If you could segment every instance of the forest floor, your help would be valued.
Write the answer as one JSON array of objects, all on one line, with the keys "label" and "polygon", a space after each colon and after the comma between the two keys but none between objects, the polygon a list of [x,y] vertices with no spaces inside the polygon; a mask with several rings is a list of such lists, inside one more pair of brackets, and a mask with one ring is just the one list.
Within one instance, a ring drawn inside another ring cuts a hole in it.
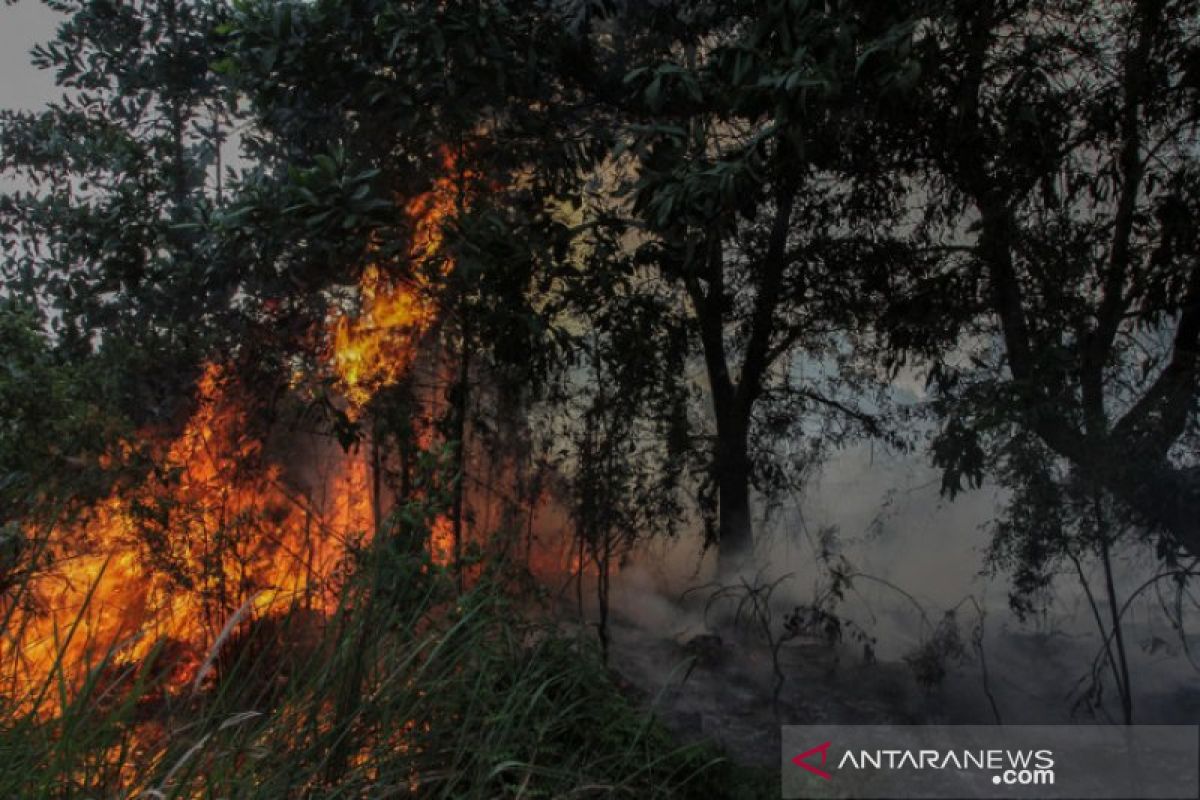
[{"label": "forest floor", "polygon": [[776,701],[776,673],[769,645],[734,628],[713,632],[685,630],[671,636],[654,631],[616,613],[611,624],[610,665],[627,689],[637,696],[683,741],[709,740],[721,747],[734,762],[744,766],[776,766],[780,757],[780,725],[824,724],[898,724],[928,722],[941,715],[940,703],[919,688],[905,663],[867,662],[848,647],[834,647],[820,640],[796,639],[781,645],[778,665],[784,676]]},{"label": "forest floor", "polygon": [[[810,639],[796,639],[781,645],[778,666],[784,677],[776,700],[776,674],[769,645],[746,629],[680,625],[669,633],[643,624],[616,611],[611,618],[609,664],[623,686],[684,742],[708,740],[722,748],[733,762],[743,766],[776,768],[780,760],[780,726],[814,724],[995,724],[997,711],[1008,724],[1053,724],[1115,721],[1113,709],[1090,710],[1077,702],[1080,680],[1093,654],[1090,639],[1005,630],[991,641],[989,690],[997,702],[995,711],[989,701],[978,656],[948,666],[944,680],[929,690],[919,685],[912,669],[903,660],[867,660],[859,648]],[[1200,717],[1200,685],[1181,657],[1139,664],[1134,721],[1161,724],[1194,724]]]}]

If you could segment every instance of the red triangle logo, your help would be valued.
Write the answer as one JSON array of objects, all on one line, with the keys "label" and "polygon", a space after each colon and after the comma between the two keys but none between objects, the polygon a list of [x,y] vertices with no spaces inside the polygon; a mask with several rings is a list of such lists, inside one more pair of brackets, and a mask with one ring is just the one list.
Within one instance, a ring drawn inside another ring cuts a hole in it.
[{"label": "red triangle logo", "polygon": [[823,767],[826,761],[831,742],[827,741],[796,756],[791,759],[792,763],[801,768],[824,779],[831,780],[831,774],[807,762],[806,759],[818,753],[820,754],[820,763]]}]

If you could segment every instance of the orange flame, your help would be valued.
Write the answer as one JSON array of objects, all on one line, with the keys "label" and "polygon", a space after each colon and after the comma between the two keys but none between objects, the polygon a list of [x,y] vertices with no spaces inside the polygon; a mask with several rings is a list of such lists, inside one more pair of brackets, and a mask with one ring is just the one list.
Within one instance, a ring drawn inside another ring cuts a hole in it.
[{"label": "orange flame", "polygon": [[[348,414],[355,419],[380,389],[395,384],[408,373],[419,351],[420,341],[439,318],[437,281],[450,275],[454,268],[453,258],[444,249],[446,224],[461,209],[467,198],[466,184],[475,177],[472,172],[459,169],[454,154],[446,148],[442,152],[444,174],[435,180],[431,188],[405,203],[405,214],[412,223],[413,234],[409,247],[411,275],[406,282],[390,277],[376,264],[368,264],[359,281],[360,309],[358,315],[336,314],[328,322],[329,344],[327,362],[335,374],[340,391],[348,403]],[[429,548],[432,561],[443,566],[453,560],[454,534],[450,520],[443,515],[435,520],[430,536]]]},{"label": "orange flame", "polygon": [[346,457],[335,468],[324,508],[285,486],[279,465],[262,462],[262,441],[246,433],[249,421],[237,387],[219,367],[209,366],[198,384],[198,406],[181,435],[163,453],[161,474],[151,474],[134,490],[116,491],[72,524],[53,530],[48,546],[53,562],[50,570],[32,580],[20,607],[0,609],[13,612],[0,647],[10,697],[23,698],[61,670],[68,685],[74,686],[107,656],[115,664],[138,664],[163,640],[182,648],[172,679],[190,681],[219,630],[241,605],[256,615],[295,605],[329,613],[337,602],[337,580],[349,543],[368,539],[373,527],[367,466],[361,459]]},{"label": "orange flame", "polygon": [[[446,174],[435,181],[431,189],[418,195],[405,204],[405,212],[414,227],[408,254],[412,264],[411,276],[406,282],[387,275],[377,264],[370,264],[364,270],[359,283],[360,311],[356,316],[337,314],[329,322],[329,363],[338,380],[339,389],[349,402],[351,416],[357,415],[379,389],[396,383],[408,371],[417,353],[419,341],[438,319],[437,282],[451,273],[454,267],[453,259],[444,250],[444,227],[465,201],[465,184],[473,174],[456,169],[454,154],[447,150],[442,153]],[[433,275],[426,267],[432,264],[438,265]]]},{"label": "orange flame", "polygon": [[[47,535],[48,568],[29,581],[21,597],[0,597],[0,619],[7,619],[0,640],[0,690],[35,711],[37,693],[61,676],[65,684],[76,688],[101,661],[117,666],[142,664],[160,643],[170,643],[175,658],[170,676],[173,687],[204,679],[220,632],[244,620],[299,606],[326,615],[335,609],[347,555],[373,535],[379,498],[372,498],[372,470],[363,458],[340,453],[316,490],[305,492],[290,484],[282,466],[267,457],[262,439],[250,434],[252,398],[223,368],[209,364],[197,386],[197,408],[178,437],[155,452],[158,467],[136,486],[118,489],[70,523],[53,528]],[[413,365],[422,338],[438,320],[437,283],[454,269],[444,251],[444,224],[464,203],[463,185],[468,176],[445,154],[448,175],[403,206],[414,230],[409,247],[413,276],[403,283],[373,263],[364,269],[360,283],[361,309],[357,315],[335,314],[326,322],[326,362],[353,415],[359,415],[377,391],[400,380]],[[453,530],[447,517],[435,521],[429,552],[436,563],[448,564],[453,556]]]}]

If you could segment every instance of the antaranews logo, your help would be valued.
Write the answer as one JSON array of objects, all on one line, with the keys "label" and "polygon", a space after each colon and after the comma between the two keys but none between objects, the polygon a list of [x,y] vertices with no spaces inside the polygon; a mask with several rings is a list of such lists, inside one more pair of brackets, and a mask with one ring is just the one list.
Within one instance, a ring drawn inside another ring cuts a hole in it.
[{"label": "antaranews logo", "polygon": [[827,741],[792,758],[793,763],[801,768],[826,780],[830,780],[832,776],[827,772],[822,769],[819,769],[807,762],[807,759],[815,754],[819,753],[822,766],[826,762],[828,750],[831,746],[831,742]]},{"label": "antaranews logo", "polygon": [[783,727],[781,734],[781,790],[784,798],[844,797],[907,800],[981,798],[1094,798],[1196,799],[1200,794],[1200,727],[1193,725],[1156,726],[1152,725],[817,725]]},{"label": "antaranews logo", "polygon": [[[845,750],[835,768],[839,772],[850,770],[984,770],[992,772],[991,782],[996,785],[1053,785],[1055,777],[1053,751],[1048,749],[1026,750],[993,749],[985,750],[960,750],[878,748],[874,749]],[[813,765],[809,759],[819,755],[821,767],[825,766],[832,743],[828,740],[793,757],[792,764],[824,780],[832,780],[833,774]]]}]

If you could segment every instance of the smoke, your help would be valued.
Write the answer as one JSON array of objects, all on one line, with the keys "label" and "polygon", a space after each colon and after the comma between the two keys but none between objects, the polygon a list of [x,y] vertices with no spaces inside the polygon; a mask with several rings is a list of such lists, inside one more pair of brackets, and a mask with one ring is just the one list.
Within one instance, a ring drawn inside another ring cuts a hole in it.
[{"label": "smoke", "polygon": [[[883,669],[904,665],[933,640],[950,610],[962,651],[946,660],[946,675],[935,685],[921,688],[912,674],[900,704],[927,719],[966,723],[995,721],[997,712],[1005,723],[1119,719],[1119,699],[1103,660],[1096,674],[1104,690],[1087,702],[1102,641],[1093,610],[1076,574],[1059,575],[1043,611],[1023,621],[1010,609],[1008,576],[989,574],[985,560],[992,523],[1009,497],[992,484],[948,499],[940,494],[940,474],[920,456],[899,455],[862,445],[835,453],[801,498],[758,525],[757,561],[739,576],[750,586],[770,586],[771,621],[780,632],[787,612],[817,600],[830,585],[830,563],[854,575],[834,610],[848,627],[863,631]],[[613,623],[682,644],[703,633],[723,633],[739,594],[724,603],[708,603],[716,590],[716,552],[703,550],[700,533],[643,545],[613,579]],[[1200,645],[1189,627],[1183,640],[1169,622],[1156,592],[1147,591],[1130,605],[1123,628],[1132,676],[1135,722],[1193,722],[1200,710],[1200,687],[1186,645]],[[1160,567],[1152,554],[1142,550],[1119,557],[1114,565],[1120,603]],[[1087,575],[1102,619],[1107,627],[1109,611],[1097,568]],[[858,667],[862,642],[846,637],[842,665]],[[678,667],[667,659],[659,664],[663,677]],[[631,646],[645,648],[645,638],[634,634]]]},{"label": "smoke", "polygon": [[[995,516],[1000,492],[990,487],[962,494],[953,501],[940,497],[937,472],[915,460],[863,446],[840,451],[826,466],[803,497],[758,525],[757,562],[743,570],[741,577],[751,584],[779,582],[774,598],[781,607],[809,602],[828,577],[819,557],[823,539],[856,570],[900,587],[927,609],[947,608],[987,587],[980,573],[987,540],[986,523]],[[716,580],[716,551],[704,551],[699,533],[644,544],[614,580],[614,594],[634,620],[653,628],[662,616],[661,605],[666,602],[678,607],[680,598]],[[857,602],[863,605],[864,623],[896,605],[913,613],[912,602],[881,584],[863,588]]]}]

